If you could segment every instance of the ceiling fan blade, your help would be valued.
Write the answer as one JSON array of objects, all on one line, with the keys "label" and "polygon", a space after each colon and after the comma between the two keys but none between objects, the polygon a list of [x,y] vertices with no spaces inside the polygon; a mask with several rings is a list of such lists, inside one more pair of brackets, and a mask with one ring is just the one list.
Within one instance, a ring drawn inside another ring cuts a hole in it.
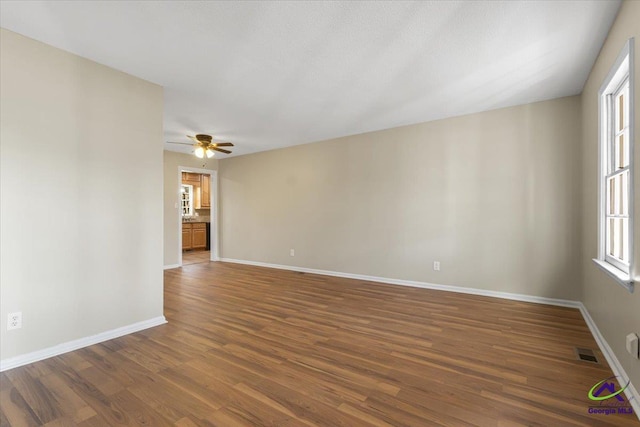
[{"label": "ceiling fan blade", "polygon": [[212,144],[218,147],[227,146],[235,146],[231,143],[227,142],[221,142],[217,143],[215,142]]},{"label": "ceiling fan blade", "polygon": [[167,141],[167,143],[173,144],[188,145],[192,146],[195,144],[191,143],[179,142],[175,142]]},{"label": "ceiling fan blade", "polygon": [[185,135],[189,138],[196,142],[200,142],[195,136]]},{"label": "ceiling fan blade", "polygon": [[210,149],[224,153],[229,154],[231,153],[231,151],[215,147],[211,146],[213,147],[210,147]]}]

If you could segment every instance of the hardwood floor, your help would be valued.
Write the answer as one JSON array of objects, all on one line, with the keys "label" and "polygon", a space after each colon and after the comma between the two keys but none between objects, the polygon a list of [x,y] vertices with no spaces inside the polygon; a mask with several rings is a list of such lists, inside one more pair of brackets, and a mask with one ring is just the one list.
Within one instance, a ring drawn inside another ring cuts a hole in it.
[{"label": "hardwood floor", "polygon": [[184,251],[182,255],[182,266],[187,265],[199,263],[206,263],[210,261],[210,251],[198,250],[192,250],[188,251]]},{"label": "hardwood floor", "polygon": [[636,415],[589,415],[587,392],[595,383],[612,375],[599,351],[595,351],[603,365],[576,360],[573,347],[598,349],[578,310],[557,307],[223,263],[201,263],[165,271],[165,308],[168,324],[1,373],[0,378],[0,425],[95,426],[122,425],[171,426],[546,426],[639,426]]}]

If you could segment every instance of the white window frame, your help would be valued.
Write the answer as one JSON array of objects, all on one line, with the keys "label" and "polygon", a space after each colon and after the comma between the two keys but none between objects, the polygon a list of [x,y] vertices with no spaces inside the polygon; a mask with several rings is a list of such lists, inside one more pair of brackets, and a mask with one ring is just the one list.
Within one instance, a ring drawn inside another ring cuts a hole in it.
[{"label": "white window frame", "polygon": [[[630,38],[626,43],[600,88],[598,98],[599,147],[598,170],[598,258],[593,261],[618,283],[631,292],[634,290],[634,241],[633,237],[634,201],[634,143],[635,139],[634,128],[635,112],[634,105],[634,39]],[[628,236],[629,265],[622,263],[615,258],[608,255],[606,250],[607,234],[606,218],[608,205],[606,184],[610,169],[608,163],[612,161],[610,157],[610,146],[613,146],[614,127],[613,106],[611,99],[628,80],[629,87],[628,105],[629,129],[628,139],[629,151],[629,161],[628,206],[629,223],[627,232]]]},{"label": "white window frame", "polygon": [[[194,214],[194,199],[193,186],[188,184],[181,184],[181,217],[192,217]],[[187,213],[184,212],[185,206],[185,201],[186,203]],[[184,196],[186,193],[186,197]]]}]

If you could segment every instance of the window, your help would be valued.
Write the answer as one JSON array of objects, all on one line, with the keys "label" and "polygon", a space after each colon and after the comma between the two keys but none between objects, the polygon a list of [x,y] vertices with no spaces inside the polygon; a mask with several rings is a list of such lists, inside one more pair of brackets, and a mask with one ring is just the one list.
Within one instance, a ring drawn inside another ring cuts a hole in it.
[{"label": "window", "polygon": [[181,187],[181,202],[182,216],[185,217],[189,216],[193,216],[193,185],[187,185],[183,184]]},{"label": "window", "polygon": [[633,291],[632,271],[633,251],[633,132],[633,75],[632,71],[633,61],[633,39],[629,39],[599,91],[599,122],[600,126],[599,137],[600,188],[599,195],[599,249],[596,263],[602,267],[621,284]]},{"label": "window", "polygon": [[604,174],[606,195],[605,224],[605,241],[606,245],[605,260],[626,273],[629,273],[630,260],[629,255],[629,221],[630,177],[628,100],[629,90],[628,75],[620,86],[613,94],[608,94],[606,99],[611,120],[612,129],[608,131],[607,152],[607,166]]}]

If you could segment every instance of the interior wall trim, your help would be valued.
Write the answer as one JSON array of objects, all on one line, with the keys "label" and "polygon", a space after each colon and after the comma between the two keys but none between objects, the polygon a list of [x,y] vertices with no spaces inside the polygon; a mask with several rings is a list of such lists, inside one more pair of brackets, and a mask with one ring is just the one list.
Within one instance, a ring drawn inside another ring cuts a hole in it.
[{"label": "interior wall trim", "polygon": [[119,337],[167,323],[167,321],[164,316],[160,316],[139,322],[86,337],[60,344],[40,350],[6,359],[0,361],[0,372],[15,368],[52,357]]},{"label": "interior wall trim", "polygon": [[166,265],[162,268],[165,270],[177,268],[181,267],[181,265],[179,264],[169,264],[171,265]]},{"label": "interior wall trim", "polygon": [[505,292],[480,289],[450,285],[444,285],[424,282],[364,275],[360,274],[338,272],[334,271],[314,269],[303,267],[274,264],[267,263],[226,258],[222,257],[219,261],[294,271],[338,277],[362,280],[381,283],[422,288],[436,290],[494,297],[505,299],[537,303],[576,308],[580,308],[580,302],[576,301]]},{"label": "interior wall trim", "polygon": [[[441,291],[462,293],[535,303],[574,308],[579,310],[595,340],[614,374],[626,382],[629,378],[613,351],[599,330],[595,322],[582,302],[578,301],[552,298],[472,288],[437,284],[425,282],[396,279],[315,269],[300,267],[226,258],[222,257],[221,261],[226,262],[315,274],[361,280],[389,284],[414,287]],[[630,403],[636,415],[640,420],[640,395],[631,382],[625,391],[626,398]],[[585,389],[585,399],[587,392]]]},{"label": "interior wall trim", "polygon": [[[579,302],[579,309],[583,317],[593,336],[610,367],[616,377],[622,378],[624,382],[628,381],[628,376],[611,348],[599,330],[595,322],[582,302]],[[638,419],[640,419],[640,395],[632,382],[631,382],[625,391],[627,399],[631,405]]]}]

